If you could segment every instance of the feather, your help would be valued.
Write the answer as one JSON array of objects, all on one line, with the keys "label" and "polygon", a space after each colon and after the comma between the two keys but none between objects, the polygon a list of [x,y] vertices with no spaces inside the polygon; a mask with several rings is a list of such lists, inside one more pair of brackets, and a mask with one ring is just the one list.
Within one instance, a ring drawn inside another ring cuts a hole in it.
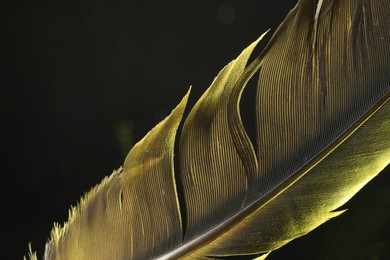
[{"label": "feather", "polygon": [[[185,119],[182,129],[178,131],[185,109],[189,92],[167,118],[160,123],[132,148],[121,168],[105,179],[84,197],[77,206],[71,209],[68,222],[61,227],[56,223],[46,247],[44,259],[206,259],[216,257],[255,255],[262,259],[290,241],[304,235],[328,220],[345,212],[339,208],[390,163],[390,21],[390,2],[386,0],[301,0],[278,28],[261,54],[246,68],[247,62],[260,37],[222,70]],[[256,143],[251,141],[244,127],[240,113],[240,100],[246,84],[258,71],[259,77],[256,98]],[[174,158],[175,138],[179,139],[178,154]]]}]

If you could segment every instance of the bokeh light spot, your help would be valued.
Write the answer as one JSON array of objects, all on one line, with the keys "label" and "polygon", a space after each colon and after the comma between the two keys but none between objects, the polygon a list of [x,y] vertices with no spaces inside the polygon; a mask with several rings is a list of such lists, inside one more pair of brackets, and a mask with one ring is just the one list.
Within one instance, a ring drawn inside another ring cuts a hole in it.
[{"label": "bokeh light spot", "polygon": [[231,24],[235,21],[236,17],[236,11],[234,7],[232,5],[228,4],[223,4],[218,7],[216,13],[216,18],[219,23],[223,25],[227,25]]}]

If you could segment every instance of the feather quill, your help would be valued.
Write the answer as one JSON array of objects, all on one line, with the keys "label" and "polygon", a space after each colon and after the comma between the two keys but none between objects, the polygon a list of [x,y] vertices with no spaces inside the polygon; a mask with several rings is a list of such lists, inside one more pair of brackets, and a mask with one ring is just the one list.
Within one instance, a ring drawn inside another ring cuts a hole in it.
[{"label": "feather quill", "polygon": [[[167,118],[150,131],[129,153],[123,166],[86,195],[76,207],[71,209],[68,222],[62,227],[55,225],[45,251],[44,259],[196,259],[257,254],[263,259],[271,252],[292,240],[309,232],[328,220],[343,213],[338,208],[343,205],[390,162],[390,21],[390,2],[386,0],[301,0],[281,24],[262,53],[246,68],[247,60],[261,37],[224,68],[189,113],[180,132],[176,133],[183,116],[189,92]],[[239,106],[241,95],[248,81],[256,72],[260,72],[256,98],[256,144],[251,143],[241,120]],[[178,155],[174,158],[175,134],[180,138]],[[183,200],[179,200],[178,187],[183,191]],[[179,169],[174,169],[174,159],[178,161]]]}]

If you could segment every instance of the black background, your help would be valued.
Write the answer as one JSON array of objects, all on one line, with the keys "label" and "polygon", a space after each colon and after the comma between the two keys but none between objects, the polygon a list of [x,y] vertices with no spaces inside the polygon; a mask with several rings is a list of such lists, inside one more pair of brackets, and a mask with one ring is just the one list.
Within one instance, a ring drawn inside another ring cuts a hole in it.
[{"label": "black background", "polygon": [[[295,1],[254,1],[137,1],[133,0],[113,1],[98,0],[94,1],[37,1],[2,4],[3,44],[0,105],[2,121],[1,131],[2,159],[1,193],[2,217],[2,259],[21,259],[27,252],[28,242],[41,255],[54,222],[63,223],[67,218],[68,208],[76,203],[83,194],[121,165],[129,149],[173,108],[192,84],[190,107],[212,81],[220,69],[235,57],[262,33],[271,28],[270,36],[291,8],[295,5]],[[270,259],[345,259],[342,251],[363,255],[359,250],[370,248],[390,258],[389,233],[390,182],[388,169],[372,181],[348,205],[349,210],[346,214],[271,255]]]}]

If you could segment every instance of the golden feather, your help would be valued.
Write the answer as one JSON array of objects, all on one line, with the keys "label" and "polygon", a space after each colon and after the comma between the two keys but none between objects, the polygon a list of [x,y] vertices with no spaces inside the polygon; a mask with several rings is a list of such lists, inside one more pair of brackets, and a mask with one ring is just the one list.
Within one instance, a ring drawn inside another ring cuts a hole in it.
[{"label": "golden feather", "polygon": [[[46,247],[44,259],[204,259],[229,256],[257,255],[263,259],[270,253],[294,239],[306,234],[328,220],[344,212],[337,210],[390,163],[390,21],[390,2],[386,0],[301,0],[281,24],[261,54],[246,68],[247,61],[260,38],[241,53],[239,57],[227,65],[218,75],[184,120],[183,129],[179,128],[188,98],[189,92],[170,115],[147,134],[129,153],[123,166],[86,195],[76,207],[71,209],[68,222],[62,227],[55,225]],[[240,100],[246,84],[259,71],[256,102],[256,143],[252,143],[245,130],[240,115]],[[175,137],[179,139],[178,154],[174,157]]]}]

